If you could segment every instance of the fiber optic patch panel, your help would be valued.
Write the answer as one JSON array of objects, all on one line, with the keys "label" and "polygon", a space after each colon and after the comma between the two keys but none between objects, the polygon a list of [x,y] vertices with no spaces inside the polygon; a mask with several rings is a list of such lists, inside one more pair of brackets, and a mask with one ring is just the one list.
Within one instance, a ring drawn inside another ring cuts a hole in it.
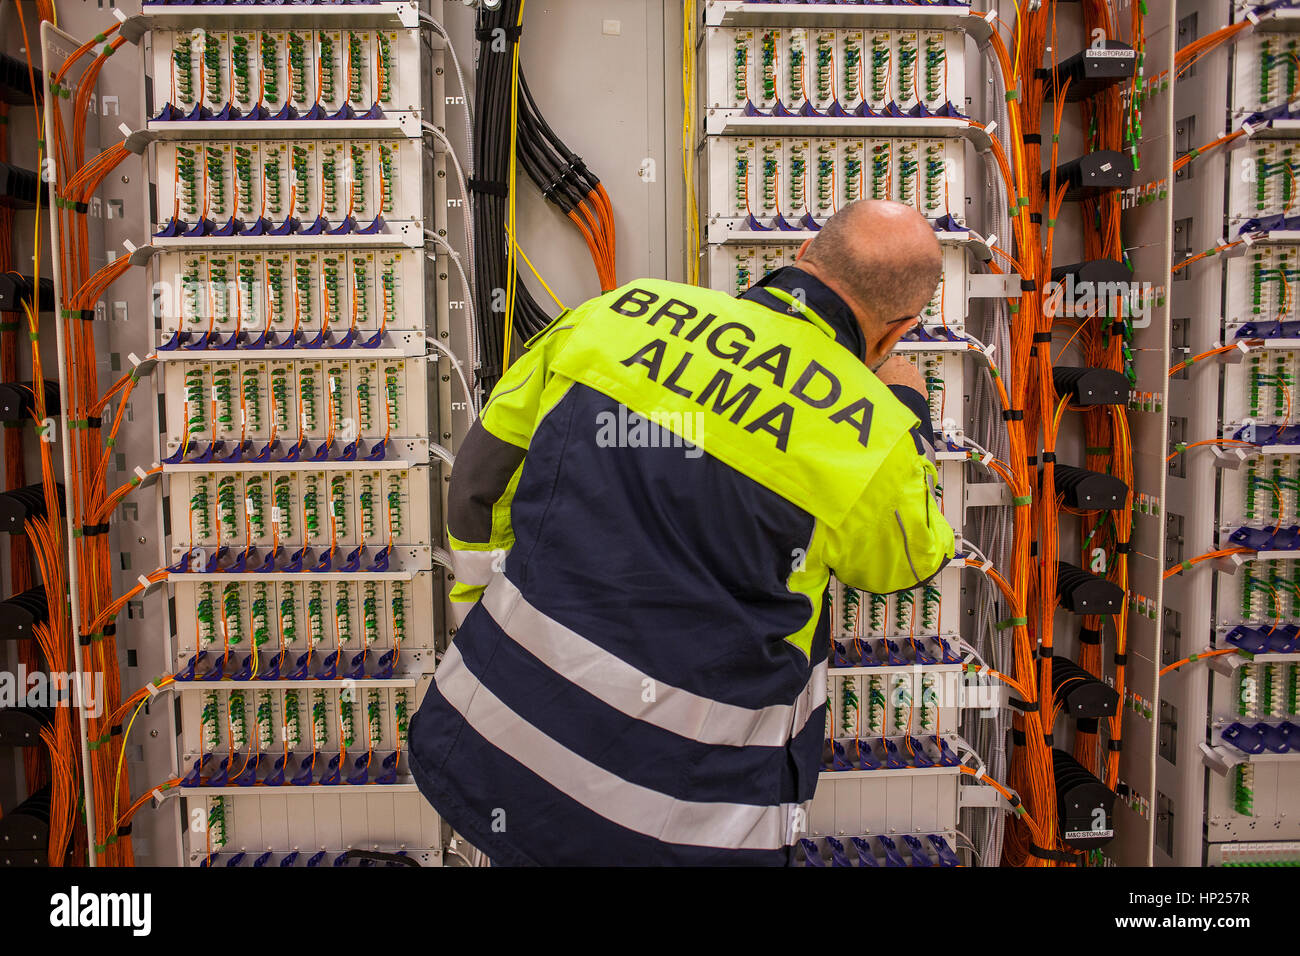
[{"label": "fiber optic patch panel", "polygon": [[[213,688],[202,684],[181,694],[182,718],[189,731],[181,737],[187,771],[180,788],[266,787],[344,784],[359,786],[371,783],[392,785],[398,782],[396,754],[404,744],[413,687],[329,686],[319,683],[298,688],[269,690],[258,686]],[[290,763],[294,755],[301,757],[301,767]]]},{"label": "fiber optic patch panel", "polygon": [[157,143],[158,207],[163,218],[154,236],[202,246],[205,238],[262,238],[381,236],[393,234],[396,223],[420,221],[419,142],[404,139],[231,141],[206,139]]},{"label": "fiber optic patch panel", "polygon": [[1273,527],[1291,523],[1297,508],[1300,485],[1300,456],[1291,453],[1271,454],[1252,455],[1237,467],[1223,469],[1221,473],[1224,485],[1220,518],[1224,527],[1232,529],[1244,526]]},{"label": "fiber optic patch panel", "polygon": [[1224,397],[1224,423],[1252,429],[1245,439],[1257,443],[1262,436],[1258,433],[1271,426],[1282,426],[1294,419],[1292,394],[1300,368],[1300,342],[1293,348],[1257,348],[1242,358],[1241,362],[1227,371],[1225,376],[1230,386]]},{"label": "fiber optic patch panel", "polygon": [[733,228],[760,230],[814,229],[843,206],[858,199],[889,199],[913,206],[932,221],[964,215],[963,142],[952,139],[865,138],[844,137],[716,137],[707,141],[705,159],[711,205],[705,210],[712,232],[719,221],[738,220]]},{"label": "fiber optic patch panel", "polygon": [[947,727],[949,732],[956,726],[956,709],[960,704],[960,672],[957,668],[939,672],[916,662],[915,656],[906,670],[884,670],[878,673],[875,668],[856,668],[853,674],[835,673],[828,715],[829,737],[841,743],[843,738],[877,738],[909,735],[932,736]]},{"label": "fiber optic patch panel", "polygon": [[964,34],[951,30],[903,29],[852,29],[808,26],[708,28],[704,41],[710,65],[704,92],[708,108],[747,110],[768,114],[823,115],[957,115],[964,101]]},{"label": "fiber optic patch panel", "polygon": [[[942,663],[958,662],[955,645],[959,626],[960,589],[942,574],[923,587],[886,595],[874,594],[834,582],[831,589],[832,618],[831,638],[854,658],[869,657],[880,663],[899,654],[908,660],[932,656]],[[938,653],[907,647],[912,637],[952,643],[952,647],[938,647]],[[885,641],[901,642],[901,647],[877,647]],[[864,645],[852,651],[855,642]],[[833,658],[831,666],[840,666]]]},{"label": "fiber optic patch panel", "polygon": [[[426,592],[404,581],[358,580],[253,581],[203,581],[177,595],[177,620],[187,625],[178,629],[177,674],[200,683],[230,678],[246,665],[254,647],[259,649],[259,680],[301,680],[318,677],[333,668],[340,679],[376,678],[382,674],[417,674],[433,641],[416,624],[431,612]],[[302,654],[319,650],[321,656],[302,659]],[[352,656],[365,652],[364,660],[353,662]],[[331,662],[326,655],[338,653]]]},{"label": "fiber optic patch panel", "polygon": [[1254,339],[1283,340],[1300,337],[1295,330],[1288,334],[1286,323],[1296,323],[1298,314],[1291,293],[1291,285],[1300,275],[1300,253],[1295,246],[1262,244],[1252,246],[1241,254],[1227,259],[1226,267],[1227,296],[1225,318],[1229,342]]},{"label": "fiber optic patch panel", "polygon": [[187,351],[196,347],[263,348],[340,347],[377,348],[376,332],[411,329],[419,311],[404,308],[407,290],[418,289],[422,278],[418,254],[404,249],[361,250],[297,249],[289,245],[265,251],[169,252],[159,256],[154,308],[160,323],[159,349]]},{"label": "fiber optic patch panel", "polygon": [[1296,172],[1300,165],[1300,155],[1293,140],[1251,141],[1234,154],[1234,168],[1230,177],[1230,238],[1235,238],[1243,231],[1257,231],[1261,226],[1255,222],[1277,216],[1289,217],[1296,215],[1297,193]]},{"label": "fiber optic patch panel", "polygon": [[[320,580],[264,582],[256,580],[200,582],[176,595],[177,619],[188,623],[178,629],[176,667],[181,680],[200,683],[225,680],[237,681],[235,675],[246,669],[245,681],[256,687],[263,681],[390,679],[419,676],[432,646],[430,635],[416,625],[431,613],[427,591],[402,580]],[[252,677],[252,649],[258,648],[258,676]]]},{"label": "fiber optic patch panel", "polygon": [[1300,87],[1300,70],[1295,59],[1300,53],[1300,38],[1293,32],[1270,32],[1253,33],[1240,40],[1234,50],[1231,101],[1232,125],[1237,126],[1252,115],[1284,107]]},{"label": "fiber optic patch panel", "polygon": [[428,544],[428,482],[424,470],[325,470],[174,473],[170,481],[174,535],[181,551],[203,548],[284,547],[328,546],[332,548],[385,547],[394,543]]},{"label": "fiber optic patch panel", "polygon": [[[353,462],[402,460],[407,451],[397,440],[427,434],[427,410],[424,401],[425,367],[419,358],[370,359],[364,351],[319,359],[293,359],[291,350],[277,351],[266,357],[208,362],[186,360],[164,363],[169,387],[165,395],[165,466],[184,466],[194,462],[240,464],[247,468],[312,462]],[[229,443],[220,451],[214,450],[213,443]]]},{"label": "fiber optic patch panel", "polygon": [[388,118],[419,111],[419,54],[416,30],[355,27],[328,28],[306,16],[278,30],[255,26],[239,29],[157,29],[152,32],[152,74],[161,81],[155,89],[161,102],[152,121],[156,130],[164,130],[167,123],[282,122],[303,121],[312,125]]}]

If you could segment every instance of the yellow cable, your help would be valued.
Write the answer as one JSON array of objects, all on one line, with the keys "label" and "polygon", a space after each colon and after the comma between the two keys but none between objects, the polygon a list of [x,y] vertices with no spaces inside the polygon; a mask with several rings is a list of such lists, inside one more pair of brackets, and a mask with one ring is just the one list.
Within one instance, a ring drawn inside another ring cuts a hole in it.
[{"label": "yellow cable", "polygon": [[518,243],[516,237],[512,234],[510,237],[513,248],[523,260],[529,269],[558,307],[563,311],[568,311],[567,307],[552,290],[549,285],[532,263]]},{"label": "yellow cable", "polygon": [[698,203],[695,182],[694,155],[695,116],[693,108],[696,95],[696,75],[694,53],[696,34],[696,0],[684,0],[683,15],[683,51],[682,74],[683,98],[682,157],[686,196],[686,277],[688,284],[699,285],[699,244]]},{"label": "yellow cable", "polygon": [[[508,248],[506,309],[504,320],[502,373],[510,368],[514,310],[517,287],[517,268],[516,251],[519,247],[514,240],[516,230],[518,100],[520,40],[515,38],[512,61],[510,140],[509,162],[507,235],[510,240]],[[522,26],[526,0],[521,0],[517,26]]]},{"label": "yellow cable", "polygon": [[151,698],[151,695],[143,698],[137,706],[123,734],[115,776],[113,791],[113,822],[111,835],[115,835],[118,827],[119,813],[119,806],[120,782],[126,747],[125,745],[134,722],[140,711]]}]

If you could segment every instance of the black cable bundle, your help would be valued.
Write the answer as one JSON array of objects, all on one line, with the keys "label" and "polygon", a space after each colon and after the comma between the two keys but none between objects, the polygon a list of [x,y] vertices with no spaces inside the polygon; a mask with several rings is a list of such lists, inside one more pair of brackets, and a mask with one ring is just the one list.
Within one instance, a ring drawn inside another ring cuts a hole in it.
[{"label": "black cable bundle", "polygon": [[590,171],[581,158],[572,152],[552,129],[541,114],[521,70],[520,81],[518,152],[520,162],[529,177],[547,199],[564,213],[583,234],[595,265],[602,292],[610,291],[618,286],[615,263],[615,230],[610,203],[598,177]]},{"label": "black cable bundle", "polygon": [[[476,25],[478,52],[475,85],[477,124],[475,135],[476,170],[470,186],[475,237],[474,253],[477,275],[476,318],[482,359],[477,385],[488,394],[502,375],[501,361],[504,350],[504,322],[500,320],[508,282],[508,242],[506,233],[511,131],[511,88],[514,47],[519,41],[520,0],[504,0],[497,10],[479,9]],[[550,319],[516,275],[514,331],[526,339],[543,329]]]}]

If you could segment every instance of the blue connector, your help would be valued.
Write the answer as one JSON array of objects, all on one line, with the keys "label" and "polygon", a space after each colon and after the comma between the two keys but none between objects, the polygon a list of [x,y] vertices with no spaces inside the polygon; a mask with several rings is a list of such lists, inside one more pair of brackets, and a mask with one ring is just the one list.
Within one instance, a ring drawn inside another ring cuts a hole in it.
[{"label": "blue connector", "polygon": [[912,867],[932,867],[933,863],[921,841],[915,836],[909,834],[902,837],[908,848]]},{"label": "blue connector", "polygon": [[825,867],[826,865],[820,854],[820,851],[817,845],[813,840],[806,838],[800,838],[799,843],[803,850],[804,854],[804,867]]},{"label": "blue connector", "polygon": [[898,850],[896,844],[891,838],[882,835],[876,837],[877,842],[882,849],[884,854],[886,867],[905,867],[906,864]]},{"label": "blue connector", "polygon": [[960,867],[960,861],[943,836],[934,834],[927,835],[927,840],[935,851],[939,862],[939,867]]},{"label": "blue connector", "polygon": [[851,863],[845,852],[844,845],[840,841],[833,837],[827,836],[826,843],[831,852],[832,864],[833,867],[851,867]]},{"label": "blue connector", "polygon": [[859,867],[879,867],[879,862],[871,848],[868,840],[861,837],[851,837],[850,841],[858,851],[858,863]]}]

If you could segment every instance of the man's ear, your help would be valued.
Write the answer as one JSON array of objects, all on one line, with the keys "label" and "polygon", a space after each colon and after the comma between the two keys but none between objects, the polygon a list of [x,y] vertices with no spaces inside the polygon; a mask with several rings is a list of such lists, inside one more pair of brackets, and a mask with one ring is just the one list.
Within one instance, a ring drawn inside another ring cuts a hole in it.
[{"label": "man's ear", "polygon": [[881,355],[888,355],[907,333],[914,329],[917,323],[899,322],[887,327],[885,334],[880,341]]},{"label": "man's ear", "polygon": [[813,241],[813,237],[810,237],[801,244],[796,254],[795,260],[797,261],[803,258],[809,246]]}]

